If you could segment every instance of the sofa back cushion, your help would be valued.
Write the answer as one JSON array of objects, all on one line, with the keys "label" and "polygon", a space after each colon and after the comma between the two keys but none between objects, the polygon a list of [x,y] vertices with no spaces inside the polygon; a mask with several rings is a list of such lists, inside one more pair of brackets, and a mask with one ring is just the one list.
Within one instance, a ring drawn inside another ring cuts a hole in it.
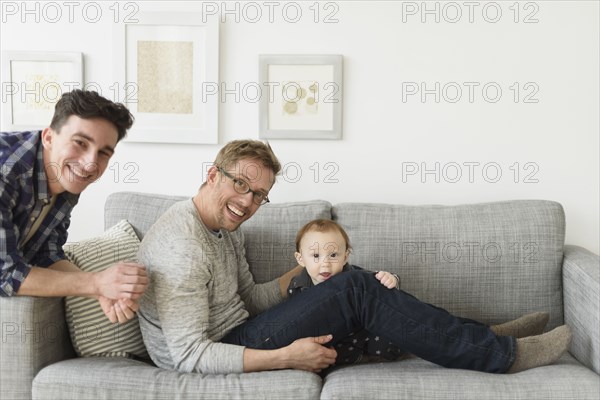
[{"label": "sofa back cushion", "polygon": [[548,201],[519,200],[492,203],[450,206],[411,206],[356,203],[346,203],[333,206],[333,217],[347,230],[353,249],[349,262],[373,270],[388,270],[401,276],[402,288],[425,301],[447,309],[455,314],[489,323],[495,323],[510,320],[528,312],[539,311],[550,311],[549,327],[557,326],[563,322],[561,274],[565,227],[564,213],[560,204]]},{"label": "sofa back cushion", "polygon": [[105,230],[113,226],[122,220],[127,220],[131,225],[140,239],[141,240],[149,229],[160,216],[169,208],[177,202],[185,199],[187,197],[131,192],[117,192],[108,196],[105,205]]},{"label": "sofa back cushion", "polygon": [[280,276],[297,265],[294,255],[296,234],[302,226],[312,219],[323,218],[331,219],[331,204],[325,201],[315,201],[269,204],[260,208],[255,215],[241,226],[245,239],[246,256],[256,283],[266,282]]},{"label": "sofa back cushion", "polygon": [[[316,201],[270,204],[261,207],[252,218],[244,223],[241,228],[245,237],[246,257],[250,265],[250,269],[257,283],[265,282],[280,276],[296,265],[294,254],[294,244],[297,231],[309,220],[317,218],[331,218],[331,204],[325,201]],[[186,197],[128,192],[119,192],[109,195],[105,205],[105,230],[124,219],[127,220],[133,227],[140,240],[156,220],[171,206]]]},{"label": "sofa back cushion", "polygon": [[[254,217],[242,225],[246,241],[247,258],[256,281],[261,282],[276,278],[296,264],[293,257],[295,236],[298,229],[311,219],[334,217],[348,232],[353,248],[350,262],[372,270],[386,270],[400,274],[403,288],[423,300],[447,309],[455,314],[489,323],[503,322],[529,312],[546,310],[550,313],[549,327],[558,326],[563,320],[561,271],[565,228],[564,212],[560,204],[548,201],[519,200],[493,203],[452,206],[410,206],[360,203],[344,203],[333,207],[326,201],[272,204],[261,207]],[[105,207],[105,228],[110,227],[123,219],[128,220],[141,239],[157,218],[171,205],[186,197],[124,192],[110,194]]]}]

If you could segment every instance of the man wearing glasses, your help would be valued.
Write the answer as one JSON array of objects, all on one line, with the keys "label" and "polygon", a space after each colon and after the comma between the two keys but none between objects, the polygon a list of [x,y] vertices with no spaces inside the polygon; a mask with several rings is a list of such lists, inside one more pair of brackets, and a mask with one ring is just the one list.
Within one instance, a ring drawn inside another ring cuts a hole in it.
[{"label": "man wearing glasses", "polygon": [[161,216],[144,237],[137,257],[150,270],[150,284],[140,301],[139,321],[146,348],[157,366],[178,371],[217,374],[236,373],[289,368],[318,372],[333,364],[338,353],[325,345],[336,343],[362,328],[382,337],[388,336],[400,348],[443,366],[498,373],[511,372],[551,363],[568,347],[569,335],[563,331],[549,339],[529,342],[517,352],[516,337],[498,336],[489,327],[464,324],[446,311],[422,302],[405,292],[387,289],[368,271],[350,271],[336,276],[283,302],[290,279],[301,271],[299,266],[271,282],[255,284],[245,256],[243,235],[237,228],[269,200],[268,195],[282,166],[268,145],[258,141],[233,141],[221,149],[202,186],[193,198],[175,204]]},{"label": "man wearing glasses", "polygon": [[268,195],[282,166],[269,146],[259,141],[240,140],[231,142],[222,148],[208,172],[206,180],[192,199],[176,203],[155,223],[143,239],[138,256],[141,262],[149,267],[151,282],[145,295],[140,302],[139,320],[145,344],[154,362],[160,367],[187,372],[216,373],[234,373],[288,368],[319,370],[335,362],[336,351],[322,346],[331,339],[326,336],[305,338],[288,345],[281,349],[261,350],[225,343],[227,334],[235,327],[243,325],[250,315],[256,315],[281,302],[292,277],[300,272],[300,266],[273,281],[255,285],[245,258],[243,235],[237,228],[245,221],[252,217],[259,207],[269,202]]}]

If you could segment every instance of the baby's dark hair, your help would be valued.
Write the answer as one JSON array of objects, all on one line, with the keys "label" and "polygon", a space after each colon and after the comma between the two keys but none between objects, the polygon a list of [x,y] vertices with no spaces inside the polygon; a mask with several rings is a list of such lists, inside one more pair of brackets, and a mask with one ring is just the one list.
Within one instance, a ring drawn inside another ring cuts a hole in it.
[{"label": "baby's dark hair", "polygon": [[323,232],[338,231],[342,236],[345,242],[346,248],[349,252],[351,249],[350,241],[347,234],[343,228],[337,222],[327,219],[316,219],[309,222],[302,227],[297,234],[295,243],[296,245],[296,251],[300,253],[300,243],[305,234],[311,231]]}]

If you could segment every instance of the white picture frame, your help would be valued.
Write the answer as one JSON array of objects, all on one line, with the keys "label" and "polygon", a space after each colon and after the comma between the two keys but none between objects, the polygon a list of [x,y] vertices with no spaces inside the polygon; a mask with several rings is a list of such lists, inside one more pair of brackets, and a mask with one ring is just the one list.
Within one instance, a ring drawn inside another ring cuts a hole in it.
[{"label": "white picture frame", "polygon": [[259,137],[265,139],[342,139],[343,55],[259,55],[259,83],[263,91],[259,106]]},{"label": "white picture frame", "polygon": [[118,100],[126,105],[135,117],[135,122],[125,140],[131,142],[205,144],[218,144],[218,96],[204,96],[204,90],[207,84],[218,84],[219,47],[219,31],[218,18],[203,22],[202,14],[177,12],[141,12],[135,15],[137,22],[115,24],[113,34],[115,65],[115,80],[120,89]]},{"label": "white picture frame", "polygon": [[83,87],[83,57],[81,52],[47,52],[25,51],[2,51],[2,91],[3,95],[2,104],[2,130],[11,131],[16,131],[42,129],[49,126],[54,113],[55,104],[59,100],[63,93]]}]

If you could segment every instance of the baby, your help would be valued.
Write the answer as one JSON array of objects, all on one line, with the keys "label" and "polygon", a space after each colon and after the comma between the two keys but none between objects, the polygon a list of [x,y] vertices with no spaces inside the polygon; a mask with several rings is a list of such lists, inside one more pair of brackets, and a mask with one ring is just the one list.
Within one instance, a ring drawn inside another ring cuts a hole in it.
[{"label": "baby", "polygon": [[[301,274],[293,278],[288,288],[288,293],[290,297],[321,283],[342,272],[361,268],[347,263],[351,250],[350,242],[347,234],[341,226],[332,220],[318,219],[310,222],[300,229],[296,238],[296,260],[304,269]],[[541,335],[547,323],[550,314],[543,312],[536,312],[502,324],[488,327],[498,336],[512,336],[517,338],[518,354],[510,372],[517,372],[523,369],[523,361],[543,356],[540,352],[546,351],[555,345],[556,349],[549,351],[559,355],[566,350],[570,341],[570,330],[566,327],[560,327],[551,332]],[[335,347],[338,354],[335,365],[351,364],[359,362],[365,358],[395,360],[409,356],[388,339],[379,335],[373,335],[362,329],[353,333],[348,337],[336,342]],[[391,290],[400,290],[400,281],[399,276],[380,270],[373,275],[382,285]],[[480,322],[464,318],[458,318],[462,323],[483,326]],[[544,345],[542,351],[532,346],[539,342]],[[548,343],[553,340],[557,343]]]},{"label": "baby", "polygon": [[[295,257],[298,263],[304,268],[300,275],[293,278],[288,288],[288,293],[290,297],[324,281],[341,272],[362,268],[348,264],[347,262],[351,249],[350,242],[347,234],[341,226],[332,220],[318,219],[308,223],[297,233]],[[384,337],[369,334],[366,330],[359,330],[336,344],[337,357],[336,365],[349,364],[360,362],[364,356],[394,360],[408,355]],[[400,279],[397,275],[384,271],[380,271],[374,274],[382,285],[389,289],[400,290]]]}]

